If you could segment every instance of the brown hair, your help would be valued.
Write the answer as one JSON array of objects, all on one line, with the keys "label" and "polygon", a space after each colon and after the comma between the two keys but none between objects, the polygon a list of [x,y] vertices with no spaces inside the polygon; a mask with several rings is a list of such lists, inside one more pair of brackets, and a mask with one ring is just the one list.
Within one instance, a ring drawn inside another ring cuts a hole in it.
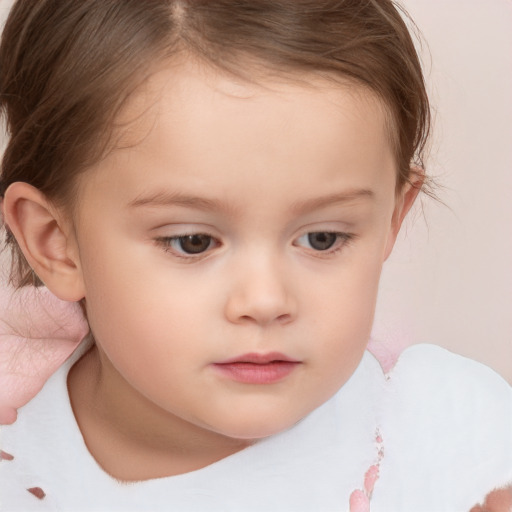
[{"label": "brown hair", "polygon": [[[422,156],[429,131],[430,111],[421,68],[411,37],[397,7],[388,0],[82,0],[18,0],[12,9],[3,32],[0,48],[0,108],[5,116],[9,140],[1,165],[0,198],[11,183],[22,180],[38,188],[51,200],[65,204],[72,195],[76,176],[103,156],[109,147],[116,115],[138,85],[144,82],[155,64],[183,50],[216,67],[247,78],[251,74],[242,67],[250,59],[274,70],[322,72],[354,81],[370,89],[381,98],[389,111],[397,163],[398,187],[411,180],[411,163],[423,167]],[[8,228],[6,241],[13,248],[14,264],[11,280],[20,286],[40,283],[30,270]]]}]

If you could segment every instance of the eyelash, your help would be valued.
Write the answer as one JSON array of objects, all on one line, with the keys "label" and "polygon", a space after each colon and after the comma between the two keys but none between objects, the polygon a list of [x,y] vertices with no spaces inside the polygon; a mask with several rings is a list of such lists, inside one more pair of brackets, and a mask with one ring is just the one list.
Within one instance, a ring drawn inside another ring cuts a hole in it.
[{"label": "eyelash", "polygon": [[[220,241],[211,235],[199,232],[197,233],[190,233],[169,237],[159,237],[155,239],[156,243],[162,247],[165,252],[171,253],[176,257],[184,260],[193,261],[197,261],[203,258],[209,253],[212,248],[222,245]],[[354,233],[326,231],[312,231],[301,236],[297,240],[316,234],[335,235],[336,239],[331,246],[323,250],[319,249],[309,248],[308,251],[318,257],[326,257],[334,255],[353,242],[356,237]],[[180,251],[171,246],[175,243],[179,243],[188,237],[207,237],[209,240],[209,244],[205,250],[195,253],[188,253],[183,251],[183,246]]]}]

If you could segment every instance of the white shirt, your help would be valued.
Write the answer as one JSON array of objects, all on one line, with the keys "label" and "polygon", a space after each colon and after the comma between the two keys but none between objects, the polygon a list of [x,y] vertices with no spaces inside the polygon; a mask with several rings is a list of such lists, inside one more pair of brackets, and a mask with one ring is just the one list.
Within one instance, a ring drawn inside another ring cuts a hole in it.
[{"label": "white shirt", "polygon": [[[66,384],[67,374],[77,356],[67,362],[46,384],[41,392],[20,411],[16,424],[2,428],[1,447],[15,457],[0,463],[0,510],[7,512],[56,510],[68,512],[91,511],[266,511],[348,511],[350,493],[363,488],[365,472],[380,459],[380,474],[371,497],[371,512],[466,512],[495,487],[512,481],[512,388],[489,368],[435,346],[417,345],[406,350],[390,374],[384,375],[376,359],[367,351],[355,373],[336,395],[289,430],[273,436],[205,468],[182,475],[127,484],[120,483],[104,472],[87,450],[70,405]],[[41,501],[26,489],[40,487],[47,495]],[[376,442],[376,431],[382,436],[382,446]]]}]

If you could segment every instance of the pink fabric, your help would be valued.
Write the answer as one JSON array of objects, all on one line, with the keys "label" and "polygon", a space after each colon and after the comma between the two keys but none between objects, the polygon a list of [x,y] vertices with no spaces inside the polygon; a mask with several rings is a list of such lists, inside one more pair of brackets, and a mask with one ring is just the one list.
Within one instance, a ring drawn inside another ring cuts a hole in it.
[{"label": "pink fabric", "polygon": [[369,342],[367,347],[368,351],[372,353],[379,362],[384,372],[387,373],[394,367],[400,355],[410,344],[405,341],[398,338],[388,342],[379,341],[372,338]]},{"label": "pink fabric", "polygon": [[15,422],[17,415],[17,409],[27,403],[42,387],[46,381],[71,354],[88,332],[88,325],[78,304],[59,300],[45,288],[27,287],[17,291],[2,285],[0,292],[0,424],[9,424]]}]

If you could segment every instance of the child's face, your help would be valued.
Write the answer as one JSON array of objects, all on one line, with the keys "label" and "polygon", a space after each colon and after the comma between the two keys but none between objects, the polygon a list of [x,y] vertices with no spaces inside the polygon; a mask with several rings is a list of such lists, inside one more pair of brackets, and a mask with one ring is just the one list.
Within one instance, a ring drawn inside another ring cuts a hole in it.
[{"label": "child's face", "polygon": [[[150,411],[232,437],[249,439],[270,435],[291,426],[330,397],[348,380],[360,361],[370,333],[381,267],[390,250],[400,221],[395,211],[396,168],[386,129],[384,109],[370,94],[352,87],[336,86],[316,78],[315,86],[269,83],[267,87],[237,83],[228,77],[188,65],[162,71],[152,79],[145,112],[129,133],[135,142],[115,152],[84,176],[76,219],[76,236],[90,325],[106,364],[103,370],[128,398],[136,388]],[[246,354],[264,355],[258,362]],[[289,362],[255,364],[285,359]]]}]

